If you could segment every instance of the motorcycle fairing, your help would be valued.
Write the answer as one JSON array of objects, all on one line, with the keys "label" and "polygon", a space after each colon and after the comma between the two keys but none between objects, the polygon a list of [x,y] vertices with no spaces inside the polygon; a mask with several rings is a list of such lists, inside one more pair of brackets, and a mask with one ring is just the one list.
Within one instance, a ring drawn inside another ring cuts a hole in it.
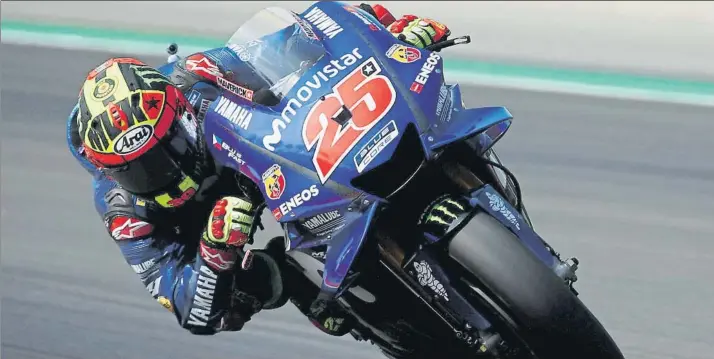
[{"label": "motorcycle fairing", "polygon": [[[331,238],[315,238],[301,233],[294,222],[330,210],[338,209],[344,213],[348,204],[364,193],[351,185],[351,180],[360,174],[352,161],[364,145],[388,124],[393,122],[401,137],[409,124],[415,124],[422,135],[421,145],[427,150],[471,136],[510,115],[502,108],[488,108],[453,112],[449,123],[439,129],[434,125],[437,106],[436,97],[443,85],[443,60],[429,51],[419,50],[422,59],[409,63],[402,63],[387,56],[388,49],[393,45],[406,46],[392,35],[383,31],[371,31],[359,18],[339,4],[330,2],[320,2],[305,10],[300,16],[305,20],[303,25],[311,26],[305,15],[318,7],[347,31],[332,32],[335,36],[321,40],[325,53],[298,78],[276,106],[268,106],[248,101],[227,91],[209,106],[204,121],[204,133],[209,149],[216,159],[229,167],[236,169],[256,183],[266,199],[266,204],[277,221],[283,223],[291,247],[307,248],[321,244],[328,244],[322,288],[326,293],[337,293],[368,232],[379,201],[372,198],[370,207],[340,230],[330,234]],[[361,74],[367,78],[378,75],[388,79],[394,87],[391,109],[348,149],[344,159],[326,179],[317,175],[314,161],[316,148],[307,149],[304,139],[305,117],[328,96],[335,93],[335,87],[349,77]],[[393,142],[385,146],[362,171],[366,171],[389,160],[400,141],[398,136]],[[409,87],[428,61],[435,63],[428,80],[419,92],[411,91]],[[221,66],[230,69],[244,61],[236,56],[221,59]],[[248,124],[235,124],[235,111],[246,111],[252,119]],[[458,86],[450,88],[452,103],[457,103],[462,110]],[[279,180],[277,189],[272,181],[273,190],[269,193],[270,184],[266,180],[271,171]],[[279,139],[273,147],[266,146],[265,138]],[[425,151],[429,157],[434,151]]]},{"label": "motorcycle fairing", "polygon": [[[484,212],[497,220],[513,232],[520,241],[545,264],[552,269],[559,262],[548,249],[544,243],[509,202],[503,199],[497,191],[490,185],[485,185],[466,196],[472,209],[455,222],[449,233],[441,237],[432,237],[430,241],[432,245],[440,240],[453,238],[453,233],[458,231],[465,230],[465,224],[478,212]],[[491,326],[490,322],[470,303],[460,294],[437,260],[433,259],[430,251],[422,250],[415,255],[413,259],[403,266],[405,270],[412,280],[419,284],[426,293],[426,297],[434,298],[430,301],[432,306],[437,306],[463,319],[467,323],[480,330],[488,330]],[[457,330],[463,330],[464,340],[468,339],[470,330],[461,327],[464,323],[455,322],[449,315],[445,318]]]},{"label": "motorcycle fairing", "polygon": [[369,232],[374,217],[381,202],[376,201],[367,207],[351,222],[342,230],[335,233],[332,239],[328,244],[325,263],[325,271],[323,277],[322,292],[336,294],[340,289],[345,279],[352,264],[359,253],[363,243]]},{"label": "motorcycle fairing", "polygon": [[[430,303],[437,302],[442,306],[447,307],[457,316],[464,319],[465,321],[479,329],[485,330],[491,326],[489,322],[481,314],[474,310],[470,303],[456,290],[453,287],[449,278],[444,271],[439,263],[429,251],[420,251],[407,263],[404,265],[404,269],[417,286],[422,288],[424,298],[431,298]],[[451,323],[461,328],[463,323]]]},{"label": "motorcycle fairing", "polygon": [[469,202],[473,209],[483,211],[496,219],[512,232],[523,244],[527,248],[533,252],[547,267],[554,268],[560,261],[552,254],[538,234],[530,227],[526,221],[518,211],[494,189],[491,185],[487,184],[471,193],[468,198]]},{"label": "motorcycle fairing", "polygon": [[433,152],[447,145],[464,140],[485,132],[489,136],[481,141],[484,146],[480,152],[487,150],[503,136],[510,126],[513,116],[505,107],[486,107],[465,109],[462,102],[460,86],[456,85],[450,86],[444,85],[440,91],[438,103],[444,103],[441,109],[437,108],[435,114],[439,121],[433,121],[431,127],[422,136],[424,142],[428,143],[429,149]]}]

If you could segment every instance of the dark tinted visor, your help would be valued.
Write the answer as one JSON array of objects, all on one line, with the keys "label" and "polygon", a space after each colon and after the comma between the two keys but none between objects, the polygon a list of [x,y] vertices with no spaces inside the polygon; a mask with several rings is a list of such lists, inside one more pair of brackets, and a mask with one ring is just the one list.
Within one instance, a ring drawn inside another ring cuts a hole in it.
[{"label": "dark tinted visor", "polygon": [[137,194],[146,194],[157,191],[168,186],[181,177],[181,169],[161,145],[157,145],[148,151],[137,159],[122,167],[118,168],[106,169],[104,172],[124,188],[130,192]]},{"label": "dark tinted visor", "polygon": [[183,177],[182,172],[193,176],[199,156],[197,148],[196,120],[190,111],[186,111],[181,118],[176,120],[161,141],[141,156],[122,167],[104,169],[105,174],[110,176],[125,189],[135,194],[148,195],[176,184]]}]

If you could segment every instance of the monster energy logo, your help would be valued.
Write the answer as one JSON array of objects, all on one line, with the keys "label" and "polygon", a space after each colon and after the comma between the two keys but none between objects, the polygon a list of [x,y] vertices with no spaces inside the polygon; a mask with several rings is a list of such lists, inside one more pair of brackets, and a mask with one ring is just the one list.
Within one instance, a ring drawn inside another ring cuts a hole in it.
[{"label": "monster energy logo", "polygon": [[136,73],[146,84],[150,86],[154,83],[169,83],[169,80],[159,72],[152,68],[147,66],[141,65],[130,65],[131,67]]},{"label": "monster energy logo", "polygon": [[428,212],[423,223],[428,224],[438,224],[448,226],[458,217],[458,214],[464,212],[464,206],[452,199],[447,198],[433,206]]}]

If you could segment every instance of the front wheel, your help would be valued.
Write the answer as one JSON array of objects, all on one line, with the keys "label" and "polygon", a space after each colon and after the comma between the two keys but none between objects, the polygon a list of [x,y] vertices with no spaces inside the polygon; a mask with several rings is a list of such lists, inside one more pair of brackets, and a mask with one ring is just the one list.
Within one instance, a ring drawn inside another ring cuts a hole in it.
[{"label": "front wheel", "polygon": [[464,271],[461,288],[468,293],[475,306],[487,309],[491,321],[499,331],[508,346],[519,347],[539,359],[624,359],[623,355],[604,327],[558,276],[520,243],[516,236],[490,215],[480,211],[469,222],[453,239],[448,247],[449,255]]}]

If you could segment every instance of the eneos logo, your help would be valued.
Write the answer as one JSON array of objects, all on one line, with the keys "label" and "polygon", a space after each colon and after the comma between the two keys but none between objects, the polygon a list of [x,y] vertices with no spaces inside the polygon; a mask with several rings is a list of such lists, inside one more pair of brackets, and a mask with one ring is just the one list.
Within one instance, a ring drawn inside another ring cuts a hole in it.
[{"label": "eneos logo", "polygon": [[114,152],[120,155],[127,155],[136,152],[149,142],[154,132],[152,125],[144,124],[132,128],[124,133],[115,140],[113,148]]},{"label": "eneos logo", "polygon": [[267,171],[263,173],[262,178],[265,187],[266,193],[270,199],[275,200],[279,199],[284,192],[286,185],[286,181],[280,166],[274,163]]},{"label": "eneos logo", "polygon": [[401,63],[406,63],[404,64],[412,63],[421,59],[421,53],[418,49],[400,44],[393,44],[390,48],[386,53],[387,56]]}]

